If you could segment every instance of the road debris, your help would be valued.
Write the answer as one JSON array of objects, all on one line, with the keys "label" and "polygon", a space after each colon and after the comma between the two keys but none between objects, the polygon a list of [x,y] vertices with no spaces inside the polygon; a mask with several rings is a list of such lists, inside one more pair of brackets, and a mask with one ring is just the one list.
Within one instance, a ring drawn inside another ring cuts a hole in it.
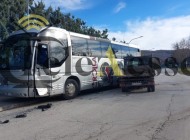
[{"label": "road debris", "polygon": [[50,108],[51,108],[52,104],[50,103],[46,104],[48,105],[41,105],[36,108],[38,109],[42,109],[40,110],[45,111]]},{"label": "road debris", "polygon": [[27,114],[20,114],[15,117],[16,118],[23,118],[27,117]]},{"label": "road debris", "polygon": [[6,121],[0,121],[0,124],[4,124],[9,123],[9,120],[4,120]]}]

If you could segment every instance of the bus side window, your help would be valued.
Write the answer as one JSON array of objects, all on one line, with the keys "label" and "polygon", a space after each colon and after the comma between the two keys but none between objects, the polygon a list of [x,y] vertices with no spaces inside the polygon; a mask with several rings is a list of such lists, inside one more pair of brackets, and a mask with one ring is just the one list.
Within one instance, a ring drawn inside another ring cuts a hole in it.
[{"label": "bus side window", "polygon": [[102,57],[107,58],[106,53],[108,50],[108,48],[112,45],[110,43],[106,42],[101,42],[102,56]]},{"label": "bus side window", "polygon": [[88,40],[88,56],[92,57],[90,56],[95,57],[101,57],[102,53],[101,47],[100,46],[100,42],[98,41],[92,40]]},{"label": "bus side window", "polygon": [[123,46],[122,49],[122,58],[129,56],[130,56],[130,48],[126,46]]},{"label": "bus side window", "polygon": [[83,38],[71,36],[72,51],[72,55],[79,56],[88,56],[87,53],[88,46],[87,45],[87,40]]},{"label": "bus side window", "polygon": [[121,50],[121,46],[120,45],[112,44],[112,49],[115,56],[115,58],[117,58],[121,59],[122,58],[121,53],[122,55]]}]

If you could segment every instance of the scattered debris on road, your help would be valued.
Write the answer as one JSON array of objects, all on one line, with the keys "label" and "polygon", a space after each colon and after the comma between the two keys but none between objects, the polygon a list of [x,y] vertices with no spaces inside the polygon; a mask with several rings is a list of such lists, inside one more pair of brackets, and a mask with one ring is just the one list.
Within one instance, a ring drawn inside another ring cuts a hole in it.
[{"label": "scattered debris on road", "polygon": [[6,121],[0,121],[0,124],[4,124],[9,123],[9,120],[4,120]]},{"label": "scattered debris on road", "polygon": [[15,117],[16,118],[23,118],[27,117],[27,114],[20,114]]},{"label": "scattered debris on road", "polygon": [[41,105],[36,108],[38,109],[42,109],[40,110],[45,111],[50,108],[51,108],[52,104],[50,103],[46,104],[48,105]]}]

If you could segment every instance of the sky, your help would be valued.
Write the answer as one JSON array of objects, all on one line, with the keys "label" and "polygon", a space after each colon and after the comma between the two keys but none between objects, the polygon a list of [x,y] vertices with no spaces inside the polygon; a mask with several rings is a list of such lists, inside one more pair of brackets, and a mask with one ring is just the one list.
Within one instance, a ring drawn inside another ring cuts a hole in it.
[{"label": "sky", "polygon": [[[52,0],[42,0],[46,5],[47,7],[51,5],[54,8],[60,7],[63,13],[70,13],[76,17],[81,19],[85,21],[88,26],[91,26],[97,29],[102,30],[106,28],[109,30],[108,34],[109,34],[108,38],[111,39],[115,37],[117,42],[121,41],[130,42],[139,46],[140,49],[147,50],[168,50],[172,49],[172,44],[179,42],[183,38],[188,38],[190,35],[190,0]],[[140,38],[138,38],[139,36],[144,36]],[[139,39],[133,39],[137,38]]]}]

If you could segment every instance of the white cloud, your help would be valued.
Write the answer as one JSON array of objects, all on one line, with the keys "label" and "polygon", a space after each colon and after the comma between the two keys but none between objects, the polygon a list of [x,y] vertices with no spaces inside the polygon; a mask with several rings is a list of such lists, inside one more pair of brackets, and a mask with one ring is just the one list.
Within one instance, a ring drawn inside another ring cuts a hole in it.
[{"label": "white cloud", "polygon": [[[51,0],[41,0],[45,3],[46,7],[52,6],[53,8],[57,8],[59,7],[64,10],[66,11],[70,11],[77,10],[86,9],[90,7],[91,6],[89,0],[88,1],[86,0],[53,0],[55,1]],[[42,1],[40,0],[34,0],[37,1]]]},{"label": "white cloud", "polygon": [[122,2],[119,2],[115,8],[114,11],[114,13],[118,13],[119,12],[126,7],[126,3]]},{"label": "white cloud", "polygon": [[190,34],[190,15],[188,16],[184,16],[166,19],[152,18],[147,18],[146,20],[142,21],[130,21],[126,22],[126,26],[127,30],[125,31],[109,32],[109,38],[116,37],[117,41],[121,41],[125,40],[127,42],[131,41],[130,40],[139,36],[145,36],[142,38],[136,39],[131,42],[132,44],[136,44],[140,46],[140,49],[148,49],[150,50],[154,48],[155,50],[164,49],[172,49],[172,44],[180,40],[189,36]]}]

